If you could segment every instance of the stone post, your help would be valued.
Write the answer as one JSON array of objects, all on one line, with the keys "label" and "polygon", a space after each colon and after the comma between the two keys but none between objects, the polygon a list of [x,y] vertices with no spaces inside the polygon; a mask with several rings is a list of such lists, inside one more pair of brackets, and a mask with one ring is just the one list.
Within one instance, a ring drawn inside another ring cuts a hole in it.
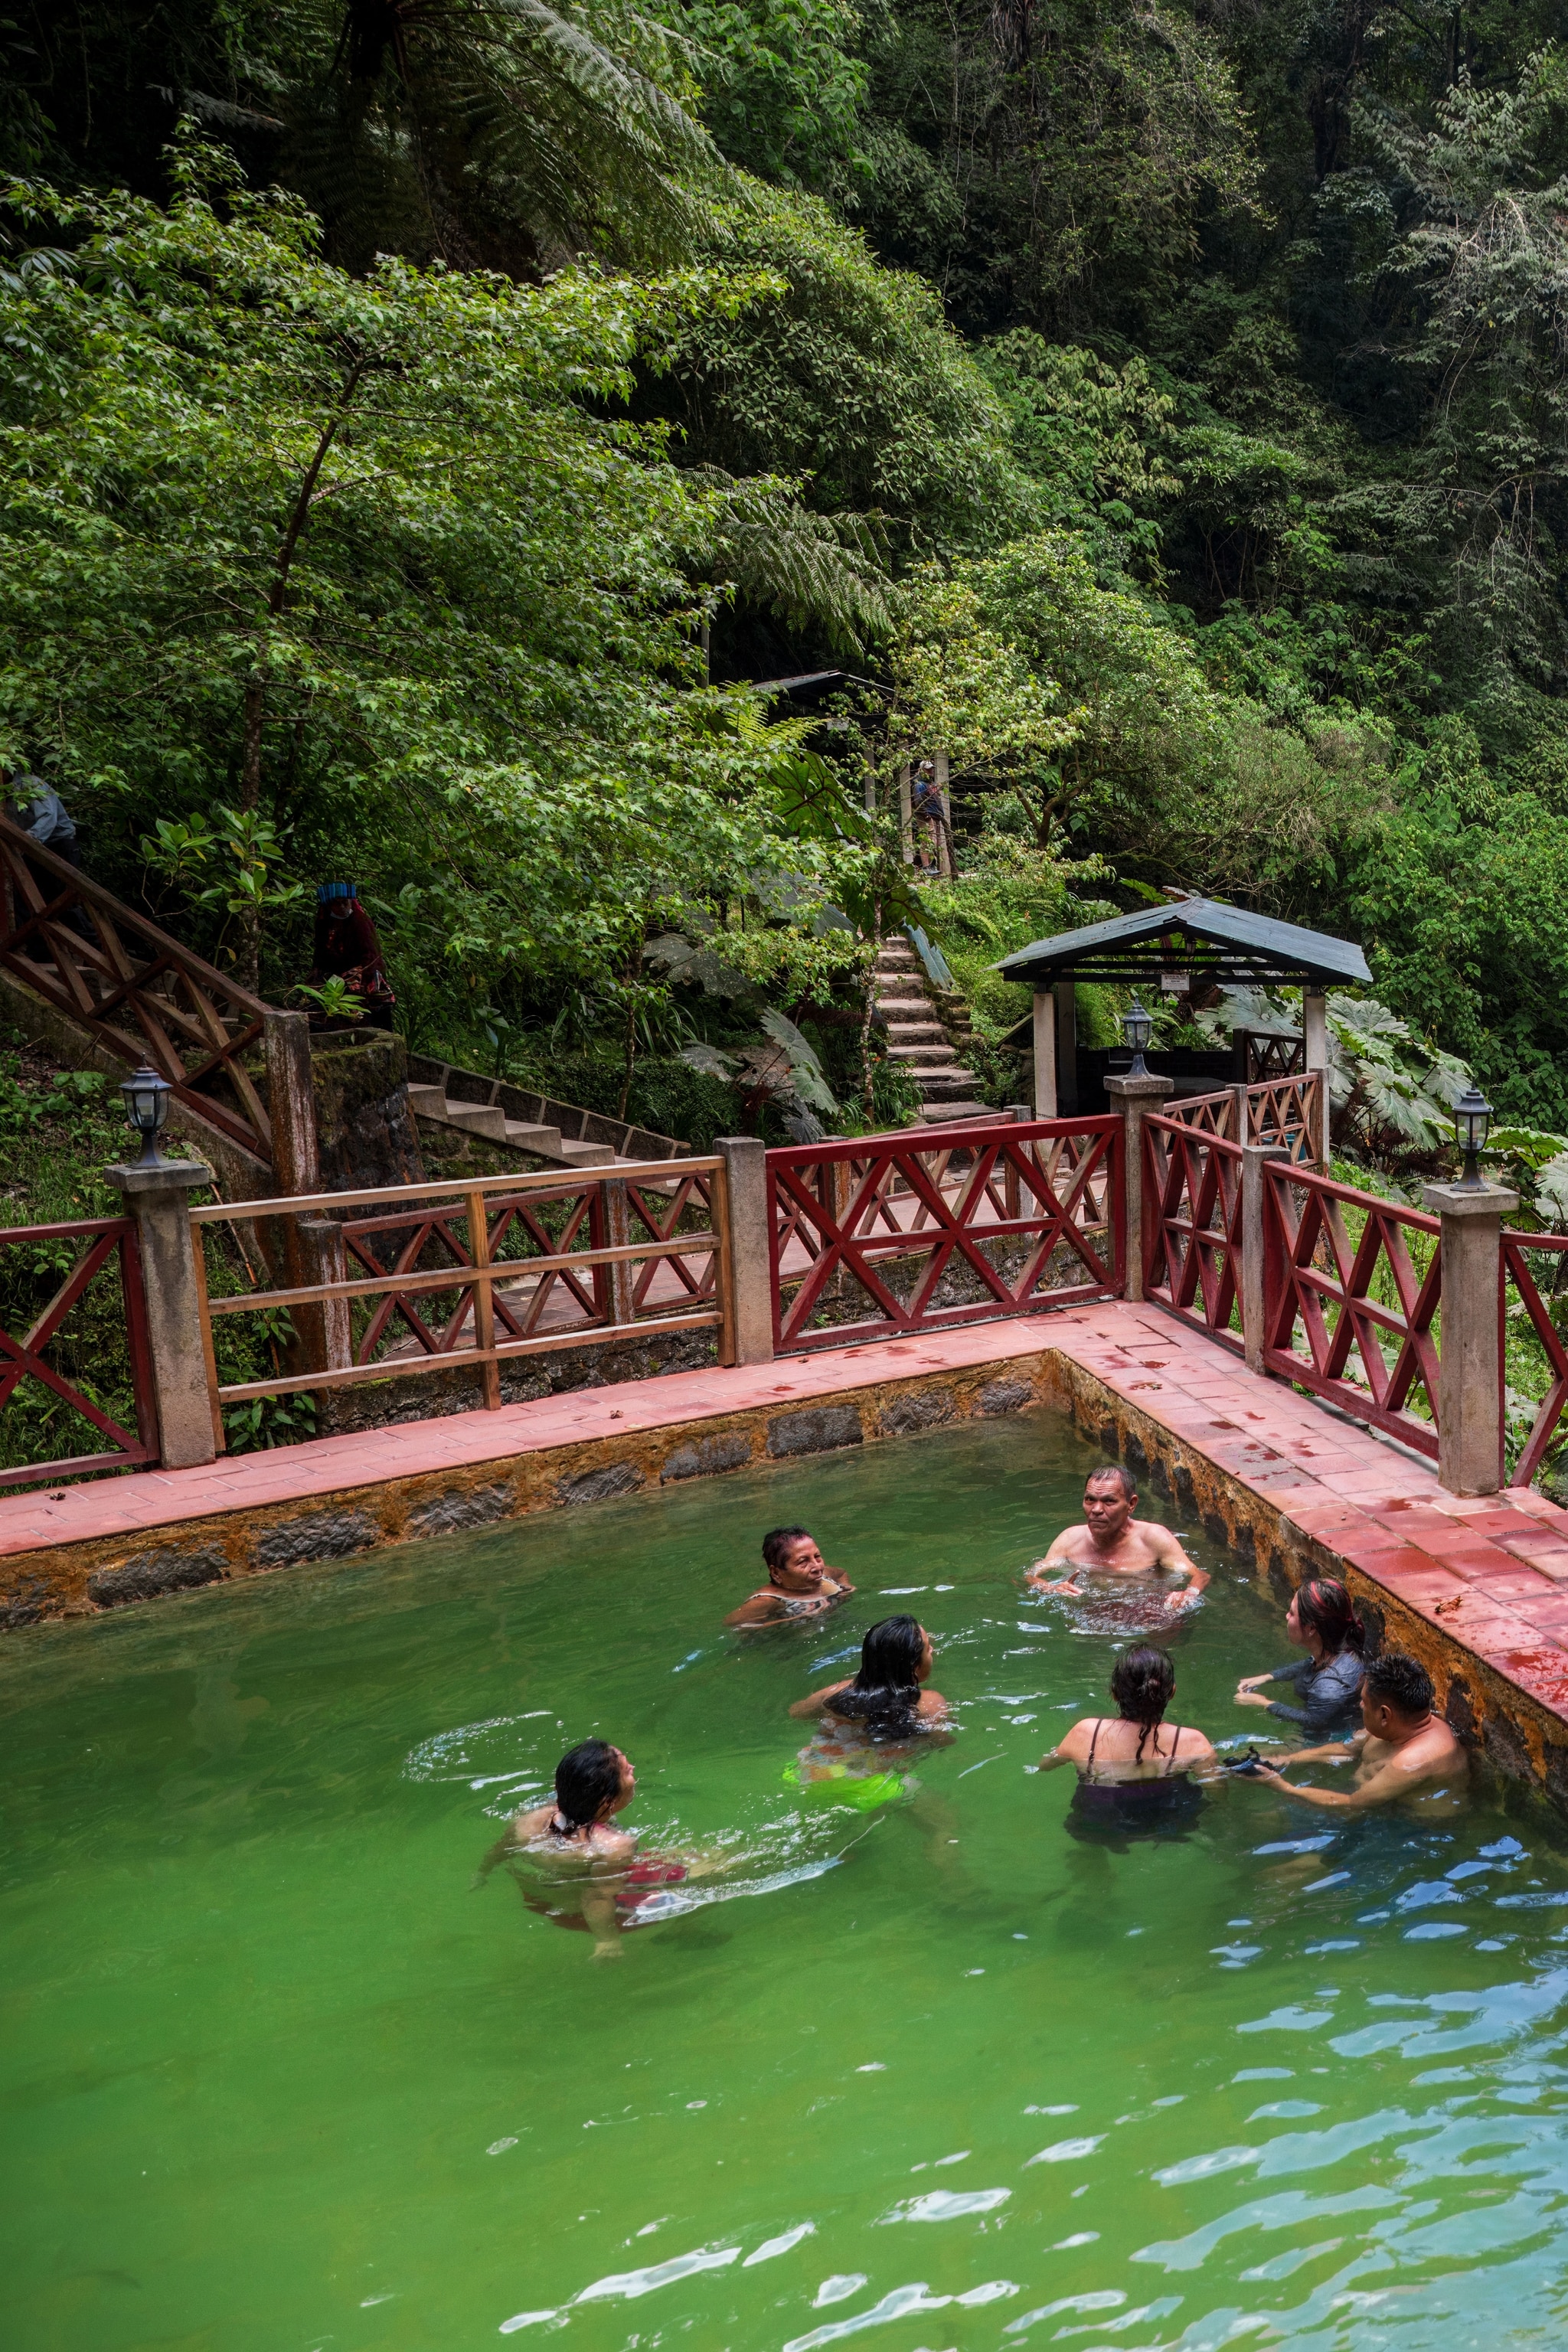
[{"label": "stone post", "polygon": [[900,763],[897,775],[898,797],[901,859],[905,864],[911,864],[914,858],[911,781],[911,768],[909,762]]},{"label": "stone post", "polygon": [[1035,1116],[1042,1120],[1058,1117],[1056,1012],[1054,993],[1049,986],[1036,986],[1033,996],[1033,1034]]},{"label": "stone post", "polygon": [[311,1194],[321,1190],[317,1132],[311,1068],[309,1016],[303,1012],[267,1007],[263,1025],[276,1193],[290,1195]]},{"label": "stone post", "polygon": [[1278,1282],[1266,1217],[1266,1181],[1264,1168],[1267,1161],[1291,1158],[1288,1145],[1247,1143],[1243,1150],[1241,1182],[1242,1187],[1240,1294],[1244,1354],[1248,1370],[1263,1374],[1267,1303]]},{"label": "stone post", "polygon": [[1173,1091],[1172,1079],[1149,1073],[1143,1076],[1108,1076],[1104,1084],[1113,1109],[1120,1109],[1123,1121],[1123,1179],[1125,1214],[1125,1298],[1135,1303],[1144,1298],[1143,1201],[1143,1122],[1148,1112],[1160,1108]]},{"label": "stone post", "polygon": [[725,1160],[730,1281],[726,1332],[729,1360],[740,1366],[773,1360],[773,1293],[771,1269],[768,1192],[764,1144],[756,1138],[718,1138],[713,1148]]},{"label": "stone post", "polygon": [[1501,1186],[1424,1185],[1423,1204],[1440,1217],[1441,1288],[1441,1340],[1437,1399],[1439,1483],[1450,1492],[1469,1496],[1496,1493],[1501,1485],[1503,1454],[1503,1368],[1500,1277],[1500,1230],[1503,1217],[1518,1209],[1520,1195]]},{"label": "stone post", "polygon": [[1230,1139],[1245,1148],[1252,1139],[1249,1129],[1249,1087],[1244,1083],[1231,1085],[1228,1090],[1232,1099],[1233,1114]]},{"label": "stone post", "polygon": [[202,1289],[195,1255],[199,1241],[188,1215],[189,1193],[210,1184],[211,1172],[202,1162],[180,1160],[146,1167],[119,1163],[105,1170],[108,1181],[122,1193],[126,1213],[135,1219],[140,1244],[161,1464],[167,1470],[210,1464],[215,1458],[214,1401],[209,1388],[201,1304]]},{"label": "stone post", "polygon": [[1321,992],[1307,990],[1302,998],[1304,1069],[1320,1074],[1312,1120],[1312,1156],[1320,1172],[1327,1172],[1329,1162],[1329,1063],[1325,995]]}]

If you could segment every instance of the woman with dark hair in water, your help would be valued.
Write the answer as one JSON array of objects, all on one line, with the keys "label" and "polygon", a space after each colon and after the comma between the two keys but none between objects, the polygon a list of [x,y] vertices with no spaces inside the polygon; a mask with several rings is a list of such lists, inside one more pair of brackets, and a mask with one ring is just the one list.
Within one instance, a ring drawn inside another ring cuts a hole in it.
[{"label": "woman with dark hair in water", "polygon": [[[1364,1670],[1364,1630],[1347,1589],[1339,1579],[1305,1580],[1292,1597],[1286,1619],[1287,1638],[1308,1656],[1241,1681],[1236,1694],[1236,1704],[1266,1709],[1273,1716],[1300,1727],[1307,1746],[1350,1738],[1361,1727],[1361,1691]],[[1260,1686],[1270,1682],[1289,1682],[1302,1703],[1296,1707],[1264,1696]]]},{"label": "woman with dark hair in water", "polygon": [[1119,1655],[1110,1677],[1110,1694],[1119,1710],[1117,1717],[1081,1718],[1037,1768],[1043,1773],[1071,1763],[1079,1775],[1066,1824],[1071,1833],[1101,1842],[1108,1832],[1112,1838],[1187,1821],[1197,1809],[1202,1796],[1191,1775],[1215,1773],[1219,1762],[1207,1738],[1192,1727],[1165,1724],[1164,1716],[1175,1690],[1174,1665],[1166,1651],[1140,1643]]},{"label": "woman with dark hair in water", "polygon": [[636,1790],[636,1775],[626,1754],[607,1742],[590,1738],[567,1752],[556,1766],[553,1800],[521,1812],[481,1865],[481,1882],[500,1861],[522,1857],[541,1874],[533,1889],[519,1881],[526,1905],[564,1927],[593,1933],[596,1959],[620,1957],[620,1930],[659,1887],[683,1881],[692,1873],[686,1863],[637,1859],[637,1835],[615,1827],[615,1816],[628,1807]]},{"label": "woman with dark hair in water", "polygon": [[920,1738],[945,1738],[946,1701],[927,1685],[935,1655],[929,1637],[915,1618],[900,1615],[879,1622],[865,1635],[858,1675],[818,1690],[790,1706],[793,1718],[820,1717],[819,1732],[784,1775],[791,1786],[835,1783],[834,1794],[867,1811],[915,1786],[898,1766]]}]

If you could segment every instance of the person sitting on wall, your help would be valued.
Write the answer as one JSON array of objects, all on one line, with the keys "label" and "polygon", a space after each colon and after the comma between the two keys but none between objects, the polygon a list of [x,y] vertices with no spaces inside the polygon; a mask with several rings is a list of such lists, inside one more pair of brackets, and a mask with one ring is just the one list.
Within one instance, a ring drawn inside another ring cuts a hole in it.
[{"label": "person sitting on wall", "polygon": [[[1173,1531],[1155,1522],[1140,1520],[1133,1516],[1139,1495],[1130,1472],[1114,1463],[1091,1471],[1085,1486],[1083,1522],[1068,1528],[1057,1537],[1046,1557],[1029,1571],[1026,1580],[1038,1592],[1075,1597],[1084,1592],[1083,1575],[1114,1578],[1146,1578],[1157,1574],[1184,1576],[1185,1585],[1169,1594],[1165,1606],[1173,1612],[1194,1605],[1209,1581],[1208,1574],[1190,1560]],[[1051,1580],[1051,1570],[1070,1571]]]},{"label": "person sitting on wall", "polygon": [[375,927],[353,882],[319,885],[310,984],[318,987],[328,979],[337,977],[365,1006],[365,1019],[374,1025],[390,1029],[396,996],[388,980]]},{"label": "person sitting on wall", "polygon": [[[1468,1777],[1467,1752],[1446,1722],[1433,1714],[1434,1686],[1427,1672],[1413,1656],[1387,1651],[1366,1666],[1361,1694],[1363,1727],[1351,1740],[1296,1750],[1282,1757],[1279,1768],[1260,1759],[1248,1775],[1304,1803],[1325,1809],[1363,1812],[1404,1798],[1437,1795]],[[1295,1786],[1283,1776],[1290,1767],[1319,1761],[1354,1761],[1353,1788],[1343,1790]]]},{"label": "person sitting on wall", "polygon": [[638,1857],[637,1834],[616,1827],[615,1817],[629,1806],[636,1790],[636,1774],[625,1753],[607,1742],[590,1738],[567,1752],[555,1768],[553,1800],[521,1812],[481,1864],[475,1885],[482,1884],[500,1863],[520,1860],[529,1868],[529,1882],[518,1879],[525,1905],[563,1927],[593,1934],[595,1958],[621,1957],[621,1932],[660,1888],[676,1885],[712,1865],[697,1860]]},{"label": "person sitting on wall", "polygon": [[[1236,1693],[1236,1705],[1266,1708],[1273,1716],[1300,1726],[1309,1744],[1352,1738],[1361,1727],[1360,1696],[1364,1670],[1364,1631],[1345,1585],[1339,1579],[1308,1579],[1290,1600],[1286,1622],[1288,1639],[1309,1655],[1266,1673],[1242,1679]],[[1261,1686],[1271,1682],[1290,1682],[1302,1704],[1297,1707],[1263,1696]]]},{"label": "person sitting on wall", "polygon": [[765,1535],[762,1549],[769,1580],[724,1620],[727,1625],[741,1631],[813,1618],[824,1614],[834,1602],[855,1591],[855,1587],[841,1571],[827,1567],[815,1538],[804,1526],[776,1528]]}]

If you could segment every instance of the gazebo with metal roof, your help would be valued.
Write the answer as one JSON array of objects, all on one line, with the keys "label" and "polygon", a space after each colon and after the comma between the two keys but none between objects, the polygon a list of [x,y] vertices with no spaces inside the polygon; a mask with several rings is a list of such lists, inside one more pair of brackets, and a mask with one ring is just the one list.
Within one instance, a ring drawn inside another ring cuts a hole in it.
[{"label": "gazebo with metal roof", "polygon": [[1071,930],[1018,950],[993,967],[1008,979],[1033,986],[1037,1116],[1050,1117],[1076,1108],[1078,1097],[1075,986],[1079,979],[1184,994],[1206,982],[1221,987],[1293,985],[1302,989],[1304,1063],[1307,1068],[1327,1068],[1325,992],[1329,986],[1370,982],[1372,976],[1361,948],[1354,943],[1209,898],[1190,897]]}]

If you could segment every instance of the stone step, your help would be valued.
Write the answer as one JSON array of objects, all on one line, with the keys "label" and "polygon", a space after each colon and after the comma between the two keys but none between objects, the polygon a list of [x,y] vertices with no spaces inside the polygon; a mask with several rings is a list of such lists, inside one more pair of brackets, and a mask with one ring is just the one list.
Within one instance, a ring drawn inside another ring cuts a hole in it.
[{"label": "stone step", "polygon": [[969,1119],[994,1119],[998,1115],[991,1107],[968,1100],[945,1100],[941,1103],[927,1104],[920,1116],[927,1124],[946,1124]]},{"label": "stone step", "polygon": [[895,1045],[945,1045],[949,1042],[941,1025],[935,1022],[922,1023],[910,1021],[888,1024],[888,1035],[890,1044]]},{"label": "stone step", "polygon": [[416,1115],[423,1115],[445,1120],[447,1117],[447,1102],[444,1090],[439,1085],[410,1083],[407,1089],[410,1109]]},{"label": "stone step", "polygon": [[[939,1070],[959,1073],[961,1066],[945,1039],[930,1042],[913,1044],[895,1043],[889,1045],[889,1057],[909,1066],[915,1066],[922,1075]],[[965,1083],[972,1082],[972,1073],[964,1071]]]},{"label": "stone step", "polygon": [[504,1111],[500,1106],[452,1102],[447,1098],[443,1110],[430,1115],[445,1118],[446,1123],[492,1141],[505,1143],[507,1122]]},{"label": "stone step", "polygon": [[945,1099],[972,1090],[974,1083],[973,1072],[956,1064],[939,1069],[921,1069],[917,1072],[921,1083],[921,1092],[926,1100]]},{"label": "stone step", "polygon": [[511,1148],[556,1160],[562,1158],[562,1139],[559,1128],[508,1119],[505,1123],[505,1140]]},{"label": "stone step", "polygon": [[566,1139],[562,1140],[559,1156],[568,1166],[578,1168],[607,1166],[616,1162],[617,1157],[612,1146]]}]

